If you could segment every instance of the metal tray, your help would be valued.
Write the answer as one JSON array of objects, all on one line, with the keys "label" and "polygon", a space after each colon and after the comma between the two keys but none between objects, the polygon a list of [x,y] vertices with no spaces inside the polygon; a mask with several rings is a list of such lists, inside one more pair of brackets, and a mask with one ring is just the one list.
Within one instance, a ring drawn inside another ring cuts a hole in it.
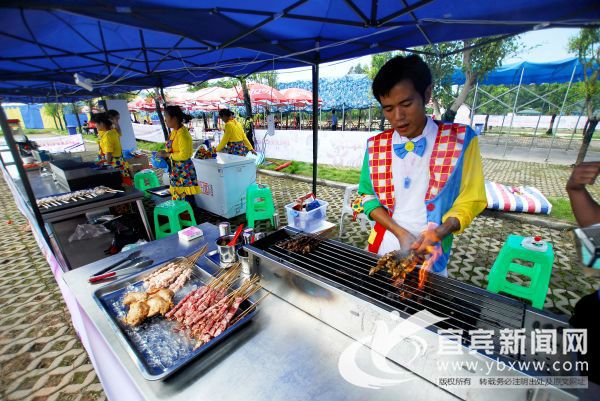
[{"label": "metal tray", "polygon": [[168,185],[165,185],[161,186],[147,189],[146,192],[150,193],[156,196],[163,197],[171,196],[171,194],[169,190],[170,186]]},{"label": "metal tray", "polygon": [[[121,319],[126,315],[127,309],[122,303],[123,296],[130,291],[143,289],[143,279],[165,264],[182,258],[176,258],[149,268],[144,271],[107,284],[94,292],[94,299],[106,316],[111,326],[145,379],[150,380],[162,380],[174,373],[209,350],[251,320],[256,313],[256,309],[250,312],[239,321],[209,342],[194,350],[195,341],[188,338],[185,334],[176,332],[177,323],[160,316],[152,317],[136,327],[131,327],[123,323]],[[189,292],[211,281],[214,277],[197,266],[194,266],[192,276],[186,285],[175,294],[173,302],[177,304]],[[241,304],[236,316],[254,305],[253,301],[247,300]]]}]

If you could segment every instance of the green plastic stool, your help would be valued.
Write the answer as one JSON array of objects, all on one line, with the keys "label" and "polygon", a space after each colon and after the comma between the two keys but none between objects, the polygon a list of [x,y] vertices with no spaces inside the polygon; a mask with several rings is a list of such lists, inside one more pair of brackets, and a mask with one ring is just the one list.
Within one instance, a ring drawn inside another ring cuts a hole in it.
[{"label": "green plastic stool", "polygon": [[255,221],[262,220],[269,220],[274,228],[276,229],[274,219],[275,208],[271,191],[269,187],[267,186],[261,188],[256,184],[252,184],[247,188],[246,195],[246,212],[247,226],[250,228],[254,228]]},{"label": "green plastic stool", "polygon": [[[538,309],[542,309],[546,298],[552,271],[552,267],[554,260],[554,256],[552,244],[547,243],[547,249],[532,250],[523,246],[523,242],[526,237],[514,235],[509,235],[492,267],[488,276],[488,283],[487,290],[494,293],[502,292],[508,294],[531,301],[532,305]],[[507,281],[507,275],[512,272],[523,275],[530,278],[530,282],[529,286],[525,286]],[[513,262],[516,259],[533,263],[532,267]]]},{"label": "green plastic stool", "polygon": [[[154,223],[156,235],[156,239],[160,239],[175,234],[183,228],[196,225],[195,218],[191,206],[188,202],[180,200],[170,200],[160,204],[154,208]],[[189,213],[190,219],[183,219],[181,215],[187,213]],[[161,222],[161,217],[166,218],[167,222]]]},{"label": "green plastic stool", "polygon": [[158,178],[155,173],[151,170],[142,170],[134,175],[134,184],[135,188],[145,193],[147,189],[159,187],[161,185]]}]

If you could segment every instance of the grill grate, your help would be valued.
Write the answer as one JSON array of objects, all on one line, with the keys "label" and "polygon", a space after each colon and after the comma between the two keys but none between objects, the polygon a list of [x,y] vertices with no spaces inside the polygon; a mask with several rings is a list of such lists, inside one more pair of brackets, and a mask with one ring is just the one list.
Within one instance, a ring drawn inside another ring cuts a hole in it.
[{"label": "grill grate", "polygon": [[[514,361],[544,361],[546,368],[542,373],[525,367],[524,372],[535,375],[543,374],[553,376],[574,375],[574,371],[549,369],[553,362],[576,361],[576,353],[539,354],[530,350],[531,332],[537,329],[556,329],[559,336],[556,340],[558,350],[562,349],[561,333],[568,325],[564,317],[556,316],[546,311],[537,310],[523,303],[456,280],[429,273],[423,287],[419,288],[419,267],[408,274],[403,284],[397,287],[393,286],[389,274],[384,269],[369,277],[369,272],[378,260],[378,256],[354,247],[331,240],[325,240],[305,254],[289,251],[281,246],[282,242],[304,234],[288,227],[279,230],[253,243],[248,249],[257,259],[252,263],[265,269],[265,286],[273,282],[273,292],[287,300],[286,282],[276,273],[284,270],[312,277],[316,283],[321,282],[357,298],[389,311],[396,310],[404,316],[411,315],[425,309],[446,319],[434,325],[433,331],[441,329],[454,329],[463,330],[462,345],[470,347],[470,330],[493,330],[492,342],[494,346],[493,355],[487,355],[510,364]],[[500,352],[500,329],[523,329],[528,337],[523,353],[507,355]],[[324,314],[323,321],[337,328],[339,321]],[[345,327],[351,336],[364,334],[359,328]],[[304,301],[292,295],[291,302],[298,302],[298,307],[304,309]],[[340,312],[348,311],[343,306]],[[311,302],[305,306],[310,310]]]},{"label": "grill grate", "polygon": [[[357,293],[389,308],[411,314],[426,309],[439,316],[447,318],[435,326],[444,329],[463,329],[463,345],[469,346],[468,331],[479,329],[494,330],[495,335],[502,329],[515,329],[523,327],[525,315],[525,304],[508,300],[498,300],[496,295],[470,288],[461,283],[430,273],[423,288],[418,288],[418,268],[409,273],[404,283],[398,287],[392,286],[388,273],[382,270],[369,277],[369,270],[378,263],[376,256],[361,250],[330,240],[323,241],[312,252],[305,254],[288,251],[280,246],[282,242],[302,234],[293,234],[283,229],[253,244],[257,248],[264,250],[282,262],[286,262],[343,286],[351,292]],[[493,338],[495,347],[499,351],[499,342],[497,335]]]}]

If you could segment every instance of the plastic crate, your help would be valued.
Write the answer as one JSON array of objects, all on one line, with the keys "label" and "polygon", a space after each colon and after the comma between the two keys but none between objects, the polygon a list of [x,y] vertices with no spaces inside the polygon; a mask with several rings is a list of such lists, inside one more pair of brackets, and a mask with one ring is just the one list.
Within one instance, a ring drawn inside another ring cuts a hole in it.
[{"label": "plastic crate", "polygon": [[285,206],[288,221],[288,225],[297,229],[308,232],[311,232],[320,227],[326,219],[326,215],[328,204],[328,202],[321,200],[317,200],[321,206],[308,212],[304,211],[299,211],[292,209],[295,203],[291,203]]}]

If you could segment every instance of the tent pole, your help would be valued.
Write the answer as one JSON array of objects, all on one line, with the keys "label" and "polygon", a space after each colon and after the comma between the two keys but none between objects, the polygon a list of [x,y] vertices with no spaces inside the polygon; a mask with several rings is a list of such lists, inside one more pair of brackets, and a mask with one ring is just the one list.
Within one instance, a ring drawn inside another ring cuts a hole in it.
[{"label": "tent pole", "polygon": [[0,103],[0,125],[6,139],[6,142],[9,148],[23,186],[25,190],[26,197],[37,224],[47,245],[50,246],[50,240],[45,228],[45,224],[37,204],[37,202],[26,172],[16,143],[14,139],[13,134],[10,128],[2,105]]},{"label": "tent pole", "polygon": [[523,66],[521,73],[519,82],[515,98],[515,101],[513,105],[513,110],[509,127],[508,133],[506,137],[505,145],[503,154],[503,158],[506,155],[507,147],[509,139],[510,133],[511,135],[514,119],[516,112],[518,101],[523,76],[524,72],[524,68]]},{"label": "tent pole", "polygon": [[[155,108],[159,118],[163,132],[165,140],[166,141],[168,140],[169,134],[162,114],[160,108],[160,104],[158,98],[159,91],[157,88],[155,91],[155,95],[154,99],[155,103]],[[161,88],[160,92],[164,93]],[[164,101],[164,96],[163,99]]]},{"label": "tent pole", "polygon": [[[322,126],[322,109],[323,108],[319,107],[319,128],[323,127]],[[314,105],[313,106],[314,108]]]},{"label": "tent pole", "polygon": [[475,114],[476,106],[477,102],[478,86],[478,82],[477,80],[476,84],[474,97],[473,106],[471,109],[470,121],[470,125],[473,126],[473,122]]},{"label": "tent pole", "polygon": [[563,110],[566,103],[570,88],[571,87],[576,70],[577,66],[577,63],[575,63],[565,95],[560,109],[558,119],[556,125],[556,129],[554,130],[554,134],[548,151],[547,156],[545,161],[548,162],[553,145],[558,132],[560,120],[563,113]]},{"label": "tent pole", "polygon": [[[317,166],[318,158],[318,127],[316,118],[312,118],[313,144],[313,168],[312,193],[317,197],[317,182],[318,164]],[[313,104],[313,111],[314,109],[314,104],[318,105],[319,89],[319,66],[318,62],[312,65],[312,82]]]},{"label": "tent pole", "polygon": [[346,120],[345,109],[345,104],[343,104],[342,107],[342,114],[343,112],[342,119],[342,131],[345,131],[345,124]]},{"label": "tent pole", "polygon": [[538,129],[541,118],[541,113],[538,117],[538,122],[537,120],[536,126],[534,130],[533,136],[530,144],[529,149],[531,149],[535,139],[536,133]]},{"label": "tent pole", "polygon": [[368,126],[366,131],[369,132],[371,131],[372,120],[371,111],[371,104],[369,107],[368,125]]},{"label": "tent pole", "polygon": [[506,114],[503,114],[503,117],[499,133],[498,132],[498,137],[496,145],[497,147],[499,144],[500,138],[502,134],[502,132],[504,125]]},{"label": "tent pole", "polygon": [[584,106],[583,105],[579,114],[574,128],[567,147],[567,150],[570,150],[570,148],[572,141],[577,129],[578,124],[582,115],[584,110]]}]

